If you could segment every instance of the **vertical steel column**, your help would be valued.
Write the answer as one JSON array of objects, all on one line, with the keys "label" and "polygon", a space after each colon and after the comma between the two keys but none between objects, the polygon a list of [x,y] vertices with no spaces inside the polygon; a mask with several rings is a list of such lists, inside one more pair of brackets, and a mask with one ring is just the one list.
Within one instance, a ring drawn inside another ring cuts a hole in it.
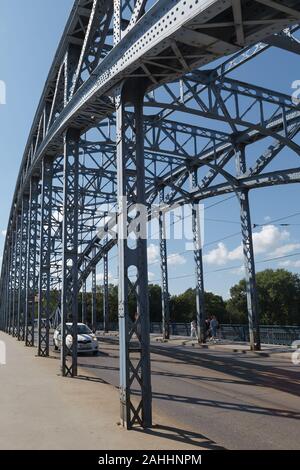
[{"label": "vertical steel column", "polygon": [[103,274],[104,272],[103,281],[103,310],[104,332],[108,332],[109,330],[109,288],[108,267],[108,254],[106,251],[103,256]]},{"label": "vertical steel column", "polygon": [[96,281],[96,267],[95,265],[92,269],[92,317],[91,321],[92,331],[95,333],[97,329],[97,301],[96,294],[97,294],[96,290],[97,286]]},{"label": "vertical steel column", "polygon": [[[78,201],[79,179],[79,144],[80,132],[76,129],[68,129],[64,136],[64,168],[63,229],[62,243],[63,247],[62,278],[62,287],[61,310],[62,323],[61,336],[61,371],[63,376],[69,376],[73,377],[77,375],[77,341],[78,319],[78,267],[77,263],[78,259]],[[67,358],[70,353],[70,362],[69,364]]]},{"label": "vertical steel column", "polygon": [[0,329],[5,332],[7,331],[8,317],[8,308],[9,286],[9,250],[8,245],[4,252],[1,272],[0,291],[1,298],[0,300],[1,304],[0,311]]},{"label": "vertical steel column", "polygon": [[50,314],[50,290],[51,286],[50,269],[51,243],[51,222],[52,208],[53,164],[53,157],[44,156],[42,164],[42,175],[41,198],[41,216],[40,239],[39,275],[38,293],[38,356],[43,357],[49,357],[49,338],[50,326],[49,322]]},{"label": "vertical steel column", "polygon": [[204,286],[203,265],[203,261],[201,239],[201,229],[200,222],[199,207],[198,203],[192,203],[192,226],[193,230],[194,252],[194,257],[196,272],[196,304],[197,326],[197,330],[198,342],[202,344],[206,342],[205,314]]},{"label": "vertical steel column", "polygon": [[[160,252],[160,265],[161,269],[162,289],[162,323],[163,339],[166,340],[170,338],[170,303],[169,298],[168,275],[167,245],[166,235],[165,216],[163,210],[159,210],[159,230]],[[163,190],[160,193],[160,204],[163,204],[164,200]]]},{"label": "vertical steel column", "polygon": [[82,286],[82,323],[86,324],[87,320],[86,313],[87,313],[86,304],[86,280],[84,280]]},{"label": "vertical steel column", "polygon": [[[147,242],[146,238],[147,216],[141,217],[146,200],[145,195],[144,137],[143,110],[143,97],[141,84],[136,83],[129,92],[130,97],[120,90],[116,97],[117,172],[118,176],[118,242],[119,264],[119,320],[120,342],[120,385],[121,419],[123,425],[130,429],[136,424],[149,428],[152,424],[152,407],[150,353],[150,330],[148,296]],[[127,232],[130,211],[127,210],[127,205],[133,210],[138,206],[136,216],[132,216],[131,221],[140,218],[136,231],[136,246],[133,250],[128,245]],[[134,323],[129,320],[128,303],[129,287],[134,293],[137,300],[137,311]],[[134,124],[128,125],[129,116],[126,116],[125,105],[127,100],[134,104]],[[128,270],[131,266],[136,268],[136,282],[130,282]],[[133,400],[133,389],[139,389],[137,394]],[[126,145],[126,138],[128,140],[130,145]]]},{"label": "vertical steel column", "polygon": [[[261,347],[260,340],[259,313],[258,302],[256,280],[255,266],[253,244],[252,229],[249,199],[249,191],[245,189],[237,192],[240,205],[242,238],[244,258],[246,279],[247,302],[249,327],[250,346],[251,350],[260,350]],[[246,173],[246,168],[245,147],[241,145],[236,151],[236,163],[237,175],[239,176]]]},{"label": "vertical steel column", "polygon": [[26,300],[26,289],[27,281],[26,283],[27,267],[27,255],[28,257],[27,248],[28,229],[29,211],[29,197],[27,194],[23,196],[22,205],[21,228],[20,256],[19,271],[19,280],[18,303],[17,335],[18,341],[25,341],[25,322]]},{"label": "vertical steel column", "polygon": [[[194,255],[196,279],[196,304],[197,326],[197,335],[199,344],[204,344],[206,341],[205,314],[205,294],[204,283],[203,260],[201,233],[201,227],[199,209],[199,203],[195,201],[192,205],[192,225],[194,249]],[[192,174],[192,187],[195,188],[198,184],[198,180],[197,169]]]},{"label": "vertical steel column", "polygon": [[8,307],[9,311],[8,312],[8,319],[7,332],[10,336],[12,333],[12,323],[13,301],[13,291],[14,287],[13,283],[14,279],[14,257],[15,243],[15,239],[16,235],[14,230],[11,231],[10,250],[9,271],[9,298],[8,303],[9,301]]},{"label": "vertical steel column", "polygon": [[25,323],[25,345],[32,348],[34,345],[34,338],[35,334],[34,330],[35,310],[35,302],[37,287],[37,247],[38,225],[39,197],[39,178],[33,177],[30,184],[29,220],[28,227],[27,261],[26,288],[26,300]]},{"label": "vertical steel column", "polygon": [[4,253],[1,274],[1,282],[0,293],[1,297],[0,302],[1,300],[0,317],[0,329],[5,332],[7,332],[8,318],[8,314],[9,292],[9,249],[7,248]]},{"label": "vertical steel column", "polygon": [[21,213],[17,213],[16,219],[15,234],[14,260],[13,287],[12,310],[12,336],[17,338],[17,329],[18,307],[18,303],[19,281],[20,257],[21,243]]}]

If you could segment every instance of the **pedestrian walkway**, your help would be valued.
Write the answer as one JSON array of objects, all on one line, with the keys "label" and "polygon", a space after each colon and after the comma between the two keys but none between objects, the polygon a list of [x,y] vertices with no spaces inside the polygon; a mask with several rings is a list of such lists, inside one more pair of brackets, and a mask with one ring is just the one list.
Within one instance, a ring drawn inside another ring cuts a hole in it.
[{"label": "pedestrian walkway", "polygon": [[263,344],[261,346],[261,351],[251,351],[249,344],[250,343],[225,340],[208,341],[204,344],[199,345],[197,341],[189,337],[181,336],[172,336],[169,340],[165,340],[160,336],[152,336],[152,342],[167,342],[171,345],[177,346],[198,347],[205,349],[215,350],[221,352],[230,352],[248,354],[256,354],[254,355],[269,357],[273,355],[277,357],[290,358],[292,353],[295,350],[290,346]]},{"label": "pedestrian walkway", "polygon": [[174,421],[160,423],[159,416],[154,415],[154,428],[148,432],[126,431],[119,425],[119,391],[113,386],[103,383],[98,378],[87,380],[83,371],[79,369],[79,378],[75,379],[62,378],[59,374],[59,362],[57,358],[47,359],[35,357],[36,349],[28,348],[9,336],[0,332],[0,341],[5,341],[7,353],[7,364],[0,367],[0,450],[22,449],[26,450],[87,449],[107,450],[118,449],[140,449],[144,450],[161,449],[171,450],[180,449],[199,449],[207,447],[205,438],[200,435],[183,435]]}]

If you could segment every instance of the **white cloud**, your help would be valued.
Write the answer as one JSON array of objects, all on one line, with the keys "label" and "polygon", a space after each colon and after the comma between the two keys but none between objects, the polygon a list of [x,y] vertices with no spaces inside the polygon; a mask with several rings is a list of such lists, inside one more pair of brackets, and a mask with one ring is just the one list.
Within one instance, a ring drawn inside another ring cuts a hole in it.
[{"label": "white cloud", "polygon": [[220,243],[219,242],[217,248],[213,249],[207,254],[203,256],[204,261],[208,264],[225,265],[228,260],[229,251],[228,250],[224,243]]},{"label": "white cloud", "polygon": [[233,269],[230,271],[232,274],[239,275],[244,275],[245,273],[245,266],[241,266],[238,268]]},{"label": "white cloud", "polygon": [[267,215],[267,216],[264,217],[265,222],[270,222],[271,218],[271,217]]},{"label": "white cloud", "polygon": [[278,257],[287,255],[295,251],[296,250],[300,249],[300,244],[293,243],[295,244],[287,244],[279,247],[271,254],[274,256],[278,256]]},{"label": "white cloud", "polygon": [[273,225],[269,225],[262,227],[262,230],[253,234],[254,250],[256,254],[264,253],[268,251],[277,247],[280,243],[289,239],[290,235],[287,230],[281,230],[277,227]]},{"label": "white cloud", "polygon": [[293,261],[291,260],[286,260],[288,261],[283,261],[277,264],[281,267],[284,268],[300,268],[300,260]]},{"label": "white cloud", "polygon": [[168,257],[168,264],[172,266],[177,265],[181,265],[186,264],[186,260],[183,255],[178,254],[174,253],[176,254],[170,254]]},{"label": "white cloud", "polygon": [[149,271],[148,274],[148,279],[149,281],[153,281],[156,277],[154,273]]},{"label": "white cloud", "polygon": [[5,237],[7,233],[7,230],[2,230],[1,232],[3,237]]},{"label": "white cloud", "polygon": [[148,262],[151,263],[155,263],[159,258],[159,249],[158,245],[152,244],[151,243],[148,247],[147,251],[148,253]]},{"label": "white cloud", "polygon": [[[285,250],[284,246],[288,246],[287,250],[291,249],[292,244],[280,246],[280,244],[289,239],[290,235],[287,230],[281,230],[277,227],[273,225],[265,225],[260,231],[253,234],[253,239],[254,251],[256,255],[270,252],[270,250]],[[224,243],[220,242],[217,247],[206,254],[203,258],[206,263],[220,266],[224,265],[228,262],[238,261],[243,259],[243,251],[242,244],[231,250],[228,249]]]},{"label": "white cloud", "polygon": [[[109,283],[114,284],[118,283],[117,282],[117,281],[111,273],[108,273],[108,279]],[[102,283],[104,279],[104,275],[102,272],[97,274],[96,279],[98,283]]]}]

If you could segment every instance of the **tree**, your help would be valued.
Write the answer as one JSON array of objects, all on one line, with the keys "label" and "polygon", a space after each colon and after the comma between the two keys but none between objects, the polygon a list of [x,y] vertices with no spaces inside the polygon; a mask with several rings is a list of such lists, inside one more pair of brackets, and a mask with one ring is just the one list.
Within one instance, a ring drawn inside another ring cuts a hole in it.
[{"label": "tree", "polygon": [[[171,302],[172,320],[176,322],[189,322],[196,318],[196,289],[189,288],[182,294],[175,296],[171,297]],[[226,306],[224,301],[222,297],[214,294],[210,292],[205,292],[204,300],[205,304],[205,310],[206,316],[216,315],[220,322],[228,321],[227,316]]]},{"label": "tree", "polygon": [[[275,325],[299,324],[300,314],[300,276],[283,269],[272,270],[268,269],[261,272],[257,273],[256,277],[260,317],[260,323]],[[232,323],[247,323],[246,281],[242,279],[237,285],[233,286],[230,292],[231,297],[227,304],[227,310]]]},{"label": "tree", "polygon": [[149,305],[150,317],[150,321],[155,322],[161,322],[162,316],[162,291],[160,286],[151,284],[149,286]]},{"label": "tree", "polygon": [[223,299],[222,296],[216,295],[210,292],[205,292],[205,298],[204,296],[205,304],[205,309],[206,317],[213,315],[215,315],[220,323],[225,323],[229,321],[227,309],[226,311],[226,304]]}]

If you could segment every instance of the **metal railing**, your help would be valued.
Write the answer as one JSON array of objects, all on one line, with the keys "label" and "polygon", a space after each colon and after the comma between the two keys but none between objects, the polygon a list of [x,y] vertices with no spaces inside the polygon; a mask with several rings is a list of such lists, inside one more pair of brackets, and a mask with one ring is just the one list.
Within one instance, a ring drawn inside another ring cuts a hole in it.
[{"label": "metal railing", "polygon": [[[260,328],[261,338],[261,342],[267,344],[284,345],[290,346],[293,341],[300,340],[300,326],[285,326],[261,325]],[[221,324],[218,333],[219,338],[231,341],[249,342],[249,331],[247,325],[239,324]],[[171,323],[170,332],[172,336],[190,336],[191,329],[190,328],[190,323]],[[150,331],[151,334],[162,334],[162,323],[158,322],[151,322]],[[118,331],[118,323],[115,322],[110,324],[110,331]],[[103,324],[99,323],[98,327],[101,332],[103,328]]]}]

